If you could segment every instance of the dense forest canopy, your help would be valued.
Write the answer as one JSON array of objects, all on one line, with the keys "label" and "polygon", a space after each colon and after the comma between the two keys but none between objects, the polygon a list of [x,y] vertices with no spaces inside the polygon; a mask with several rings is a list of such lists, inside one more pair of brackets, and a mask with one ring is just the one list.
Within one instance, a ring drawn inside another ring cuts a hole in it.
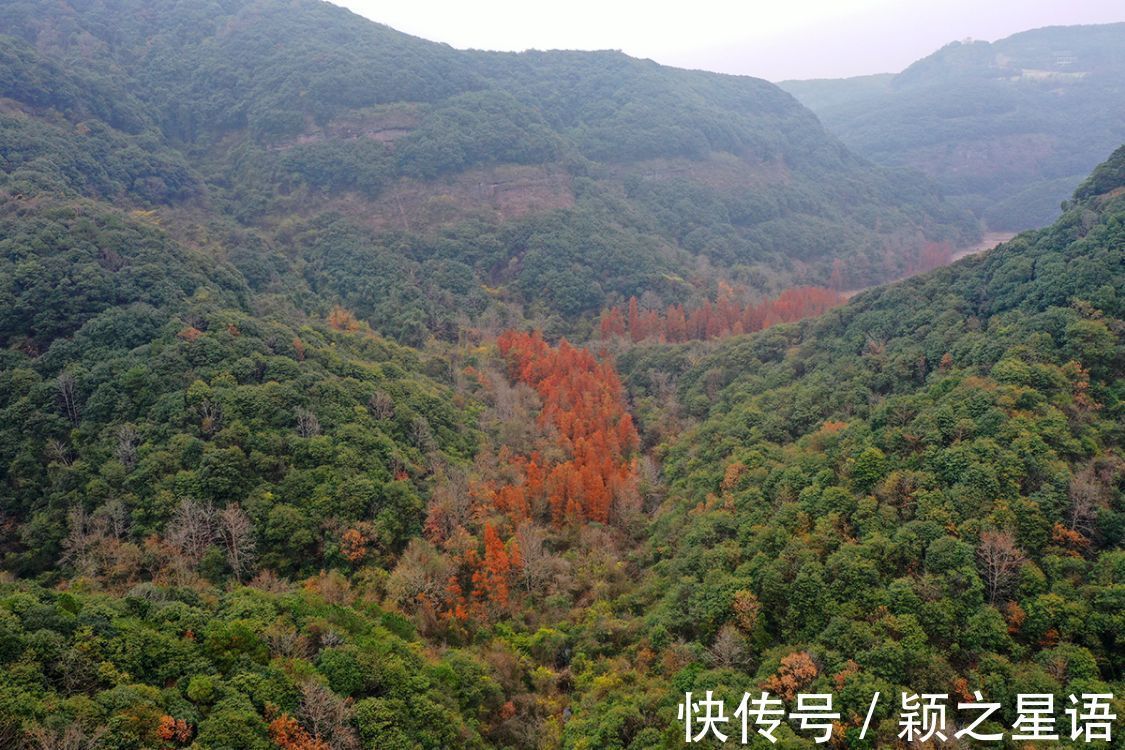
[{"label": "dense forest canopy", "polygon": [[[1059,222],[953,266],[864,294],[819,318],[725,341],[699,356],[694,345],[633,347],[617,362],[636,404],[641,428],[663,460],[669,498],[658,508],[642,558],[650,574],[617,606],[642,633],[634,654],[692,644],[698,649],[678,673],[624,659],[602,675],[630,688],[585,698],[577,735],[611,736],[618,716],[630,714],[670,745],[677,690],[723,689],[728,700],[764,685],[836,692],[846,703],[840,746],[865,747],[856,734],[871,694],[913,690],[965,695],[982,686],[1008,706],[1019,692],[1103,691],[1121,696],[1125,463],[1121,455],[1125,361],[1125,191],[1123,146],[1085,182]],[[895,736],[897,716],[889,709],[877,715],[884,736]],[[1015,717],[1009,707],[1001,722],[1009,727]]]},{"label": "dense forest canopy", "polygon": [[[875,167],[850,152],[789,95],[761,80],[670,69],[615,53],[467,53],[401,34],[317,1],[16,3],[0,1],[0,747],[75,750],[641,749],[683,746],[676,708],[685,691],[772,692],[792,707],[796,692],[834,692],[840,711],[832,747],[873,748],[857,734],[872,692],[984,693],[1006,706],[994,729],[1011,728],[1015,693],[1115,692],[1114,711],[1125,716],[1121,634],[1125,628],[1125,413],[1125,146],[1083,180],[1054,224],[937,271],[980,229],[921,176]],[[814,747],[811,737],[784,723],[777,747]],[[874,717],[880,739],[898,735],[892,704]],[[849,296],[850,288],[926,271],[905,281]]]},{"label": "dense forest canopy", "polygon": [[978,40],[951,43],[899,73],[834,80],[787,81],[780,85],[820,116],[826,127],[859,153],[882,165],[918,168],[938,183],[952,202],[970,209],[995,230],[1019,231],[1054,221],[1060,204],[1093,167],[1125,139],[1125,23],[1090,26],[1052,27],[1023,32],[991,43]]},{"label": "dense forest canopy", "polygon": [[[875,167],[852,154],[822,128],[813,115],[776,86],[757,79],[672,69],[612,52],[499,53],[459,51],[397,32],[320,1],[176,3],[159,0],[50,5],[12,1],[0,5],[0,125],[4,188],[17,196],[81,196],[147,210],[199,238],[239,227],[243,243],[289,246],[293,232],[323,241],[293,226],[307,221],[320,228],[332,216],[367,253],[455,263],[473,291],[486,286],[538,315],[562,315],[558,328],[649,290],[667,305],[713,297],[717,280],[738,281],[754,294],[775,293],[792,284],[826,284],[836,261],[844,261],[846,289],[905,275],[928,244],[970,245],[980,233],[971,215],[946,203],[930,183],[913,174]],[[383,309],[364,291],[314,281],[316,295],[351,306],[380,331],[415,345],[424,336],[416,322],[444,314],[409,269],[395,279],[396,313]],[[235,263],[230,242],[215,242],[213,250]],[[352,262],[346,273],[360,278],[371,271]],[[281,273],[286,293],[302,293]],[[435,329],[449,333],[456,323],[448,319]]]},{"label": "dense forest canopy", "polygon": [[[707,344],[613,338],[623,379],[589,351],[515,332],[487,345],[427,355],[387,342],[342,308],[298,326],[239,307],[247,285],[196,278],[197,267],[167,268],[180,285],[165,299],[123,297],[40,350],[26,339],[10,341],[2,370],[6,570],[13,576],[0,589],[2,736],[103,747],[612,747],[675,747],[682,740],[674,708],[685,690],[714,689],[728,697],[765,687],[789,701],[797,690],[832,690],[840,699],[839,746],[866,747],[855,735],[871,692],[985,690],[1009,707],[1016,692],[1120,692],[1123,508],[1121,447],[1125,233],[1125,147],[1084,182],[1060,222],[951,267],[865,294],[815,319]],[[144,247],[144,230],[89,222],[90,241]],[[896,719],[888,705],[875,716],[879,734],[894,734]],[[782,745],[802,748],[811,742],[785,726]],[[640,422],[639,438],[625,409],[628,397]]]}]

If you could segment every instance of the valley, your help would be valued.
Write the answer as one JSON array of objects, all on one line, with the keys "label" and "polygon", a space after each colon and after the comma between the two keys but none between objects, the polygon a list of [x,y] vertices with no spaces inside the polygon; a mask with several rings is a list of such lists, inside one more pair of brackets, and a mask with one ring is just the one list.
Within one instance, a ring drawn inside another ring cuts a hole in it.
[{"label": "valley", "polygon": [[[802,693],[832,694],[836,712],[827,744],[835,748],[899,747],[900,707],[871,699],[921,691],[967,701],[978,689],[1003,704],[987,730],[1011,734],[1018,694],[1110,694],[1110,709],[1125,716],[1125,138],[1113,120],[1120,25],[1030,32],[998,43],[954,45],[892,77],[786,83],[672,68],[616,52],[465,51],[401,33],[319,0],[0,2],[0,747],[21,750],[643,750],[684,746],[684,693],[727,701],[768,691],[791,711]],[[924,145],[896,134],[922,107],[942,125]],[[778,748],[819,747],[797,721],[777,725]],[[1043,86],[1064,91],[1040,119],[1017,129],[1011,119],[1042,105]],[[1066,42],[1087,76],[1046,54]]]}]

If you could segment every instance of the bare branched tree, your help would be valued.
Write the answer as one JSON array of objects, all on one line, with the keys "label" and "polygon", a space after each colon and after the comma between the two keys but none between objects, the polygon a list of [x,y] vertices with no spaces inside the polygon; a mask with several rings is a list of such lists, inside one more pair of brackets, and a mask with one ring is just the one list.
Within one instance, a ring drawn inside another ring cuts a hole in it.
[{"label": "bare branched tree", "polygon": [[80,417],[80,410],[77,401],[77,384],[74,375],[69,372],[62,372],[56,379],[56,391],[65,416],[74,424],[78,424]]},{"label": "bare branched tree", "polygon": [[519,578],[529,593],[539,590],[547,583],[551,570],[551,556],[544,546],[545,532],[531,521],[523,521],[515,530],[515,540],[520,552],[522,566],[518,573]]},{"label": "bare branched tree", "polygon": [[94,516],[98,523],[104,527],[106,535],[116,540],[122,540],[128,532],[130,523],[128,510],[122,500],[118,498],[112,498],[94,511]]},{"label": "bare branched tree", "polygon": [[317,417],[312,411],[299,407],[296,411],[296,422],[298,435],[305,438],[315,437],[321,433],[321,426]]},{"label": "bare branched tree", "polygon": [[372,414],[376,419],[383,420],[393,419],[395,414],[395,409],[392,397],[383,391],[377,391],[368,399],[368,408]]},{"label": "bare branched tree", "polygon": [[712,645],[708,650],[709,659],[717,666],[723,668],[733,668],[745,664],[748,656],[746,639],[733,624],[727,623],[721,627]]},{"label": "bare branched tree", "polygon": [[186,497],[181,501],[167,527],[165,538],[192,564],[198,564],[209,547],[215,542],[217,534],[215,512],[210,502],[202,503]]},{"label": "bare branched tree", "polygon": [[45,448],[48,461],[52,463],[56,463],[66,467],[70,467],[74,461],[69,446],[63,441],[56,439],[51,439],[47,441]]},{"label": "bare branched tree", "polygon": [[196,409],[200,419],[200,429],[206,435],[210,436],[219,430],[222,425],[222,411],[220,406],[208,399],[204,399],[197,405]]},{"label": "bare branched tree", "polygon": [[1069,497],[1071,505],[1067,518],[1069,529],[1079,532],[1088,537],[1092,535],[1098,513],[1103,504],[1102,495],[1102,488],[1090,465],[1072,478],[1069,489]]},{"label": "bare branched tree", "polygon": [[486,381],[491,408],[484,419],[495,425],[499,443],[510,447],[516,451],[523,451],[531,448],[542,429],[536,418],[540,407],[540,398],[533,388],[524,383],[511,384],[505,374],[494,369],[486,368],[481,370],[481,375]]},{"label": "bare branched tree", "polygon": [[286,579],[280,577],[274,572],[268,569],[262,569],[248,582],[248,586],[267,592],[277,594],[286,593],[292,590],[292,584]]},{"label": "bare branched tree", "polygon": [[431,544],[418,537],[411,540],[387,582],[387,592],[391,599],[401,607],[412,609],[420,600],[440,601],[445,592],[445,588],[451,573],[451,564]]},{"label": "bare branched tree", "polygon": [[1071,505],[1067,518],[1069,528],[1082,534],[1088,538],[1096,536],[1098,515],[1108,506],[1113,495],[1115,483],[1125,469],[1125,461],[1113,454],[1108,455],[1092,460],[1073,476],[1069,489],[1069,497]]},{"label": "bare branched tree", "polygon": [[64,729],[53,730],[40,727],[36,727],[28,730],[26,745],[31,750],[94,750],[101,745],[101,739],[107,730],[103,727],[87,730],[77,723],[71,723]]},{"label": "bare branched tree", "polygon": [[61,560],[65,564],[72,566],[79,575],[94,575],[99,567],[99,559],[102,545],[105,540],[104,530],[80,505],[72,508],[68,514],[68,532],[62,543],[63,554]]},{"label": "bare branched tree", "polygon": [[307,680],[301,687],[301,700],[298,711],[298,717],[301,723],[315,739],[323,740],[333,750],[356,750],[360,747],[359,738],[352,724],[353,708],[350,700],[342,699],[325,686],[313,680]]},{"label": "bare branched tree", "polygon": [[427,534],[432,538],[443,540],[447,538],[459,527],[467,527],[471,521],[472,504],[468,476],[464,470],[458,467],[445,465],[436,471],[437,477],[427,509]]},{"label": "bare branched tree", "polygon": [[96,691],[100,680],[96,661],[84,652],[76,650],[67,650],[60,656],[57,666],[62,686],[67,695],[72,695],[89,691]]},{"label": "bare branched tree", "polygon": [[309,639],[298,631],[293,625],[283,621],[277,620],[264,630],[264,636],[269,646],[271,655],[287,658],[307,658],[311,651]]},{"label": "bare branched tree", "polygon": [[137,460],[137,446],[139,442],[139,436],[135,428],[129,424],[118,426],[115,435],[116,440],[115,449],[115,456],[127,470],[131,470],[135,467]]},{"label": "bare branched tree", "polygon": [[1022,552],[1016,545],[1012,533],[1008,531],[984,531],[981,536],[981,541],[977,551],[977,556],[988,591],[990,605],[994,605],[1008,590],[1026,559]]},{"label": "bare branched tree", "polygon": [[237,581],[241,582],[244,573],[251,569],[255,558],[256,548],[252,521],[236,502],[225,508],[219,515],[219,535],[225,548],[227,561]]},{"label": "bare branched tree", "polygon": [[410,438],[412,443],[421,451],[428,454],[436,450],[437,446],[429,421],[424,417],[420,415],[412,419],[410,426]]}]

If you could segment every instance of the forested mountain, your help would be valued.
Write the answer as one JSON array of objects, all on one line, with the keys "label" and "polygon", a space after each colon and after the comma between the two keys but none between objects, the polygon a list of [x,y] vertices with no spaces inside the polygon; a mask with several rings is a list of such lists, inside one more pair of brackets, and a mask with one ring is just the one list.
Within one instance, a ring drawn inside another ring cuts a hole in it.
[{"label": "forested mountain", "polygon": [[[239,312],[237,283],[196,279],[190,263],[170,271],[192,297],[136,301],[101,312],[41,355],[9,348],[1,375],[6,569],[17,576],[0,585],[0,738],[12,746],[26,736],[45,746],[204,748],[679,747],[684,735],[674,713],[684,691],[713,689],[726,699],[765,687],[789,701],[798,690],[833,691],[842,711],[836,746],[870,747],[856,737],[869,696],[913,689],[963,696],[978,688],[1006,706],[991,731],[1010,726],[1016,692],[1101,692],[1122,694],[1123,539],[1122,374],[1125,370],[1125,154],[1122,147],[1082,185],[1059,222],[951,267],[864,294],[819,318],[709,343],[634,345],[625,334],[616,343],[624,384],[589,352],[522,333],[504,334],[498,345],[446,352],[470,365],[450,382],[449,362],[384,342],[343,310],[298,329]],[[145,234],[73,212],[56,212],[44,234],[65,234],[145,248]],[[875,713],[878,737],[898,732],[893,704]],[[812,746],[785,724],[779,747]],[[640,439],[624,410],[628,396],[640,420]],[[153,302],[183,311],[170,321]]]},{"label": "forested mountain", "polygon": [[991,43],[974,40],[954,42],[898,73],[833,80],[789,81],[779,84],[816,113],[828,129],[859,153],[882,165],[916,167],[936,181],[957,205],[969,208],[995,230],[1023,230],[1052,222],[1057,215],[1060,203],[1104,156],[1125,139],[1125,23],[1090,26],[1050,27],[1024,32]]},{"label": "forested mountain", "polygon": [[719,277],[764,294],[798,283],[824,284],[838,260],[849,289],[914,271],[926,247],[969,244],[978,234],[972,217],[945,204],[925,179],[872,166],[851,154],[790,96],[762,80],[672,69],[616,53],[533,52],[518,54],[459,51],[402,34],[320,1],[179,3],[155,0],[47,4],[9,0],[0,5],[0,154],[4,189],[21,199],[81,196],[152,214],[176,240],[199,244],[238,267],[253,288],[347,304],[377,329],[411,344],[457,327],[446,297],[476,311],[483,287],[536,313],[574,319],[648,290],[666,304],[710,296]]},{"label": "forested mountain", "polygon": [[[852,749],[871,693],[984,691],[1011,712],[1015,692],[1123,692],[1125,461],[1121,456],[1125,359],[1125,147],[1084,181],[1057,222],[972,259],[843,301],[839,290],[937,265],[978,230],[967,213],[949,208],[925,179],[875,167],[850,153],[789,96],[764,81],[669,69],[614,53],[466,53],[403,35],[317,1],[0,3],[0,748],[88,750],[669,749],[684,744],[675,706],[685,691],[772,691],[791,704],[797,690],[834,691],[842,714],[832,745]],[[812,747],[811,738],[784,724],[777,747]],[[897,735],[892,704],[879,706],[878,737]]]},{"label": "forested mountain", "polygon": [[[1011,727],[1017,693],[1114,692],[1122,716],[1125,643],[1125,459],[1121,456],[1125,405],[1125,146],[1085,181],[1057,223],[932,273],[868,292],[821,317],[724,342],[701,355],[694,345],[632,348],[617,362],[634,396],[641,427],[663,460],[669,498],[658,508],[641,561],[649,573],[615,611],[635,629],[634,651],[601,672],[603,690],[582,697],[573,732],[612,746],[624,716],[635,721],[634,747],[672,746],[677,691],[717,689],[736,705],[744,690],[835,692],[847,704],[836,736],[842,747],[871,747],[857,738],[871,695],[914,691],[969,696],[977,688],[1005,705],[995,728]],[[890,702],[875,713],[881,739],[898,736],[898,705]]]}]

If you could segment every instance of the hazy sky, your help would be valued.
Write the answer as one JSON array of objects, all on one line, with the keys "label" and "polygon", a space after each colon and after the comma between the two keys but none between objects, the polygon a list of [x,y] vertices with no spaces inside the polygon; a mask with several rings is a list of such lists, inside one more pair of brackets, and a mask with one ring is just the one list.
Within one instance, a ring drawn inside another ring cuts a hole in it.
[{"label": "hazy sky", "polygon": [[969,37],[991,41],[1019,31],[1049,25],[1125,21],[1125,3],[1121,0],[767,0],[696,0],[669,2],[616,2],[612,0],[571,0],[567,2],[535,2],[528,0],[464,0],[460,2],[435,2],[428,0],[332,0],[364,16],[412,34],[457,47],[500,50],[549,49],[620,49],[631,55],[671,65],[758,76],[774,81],[789,78],[835,77],[897,71],[948,42]]}]

